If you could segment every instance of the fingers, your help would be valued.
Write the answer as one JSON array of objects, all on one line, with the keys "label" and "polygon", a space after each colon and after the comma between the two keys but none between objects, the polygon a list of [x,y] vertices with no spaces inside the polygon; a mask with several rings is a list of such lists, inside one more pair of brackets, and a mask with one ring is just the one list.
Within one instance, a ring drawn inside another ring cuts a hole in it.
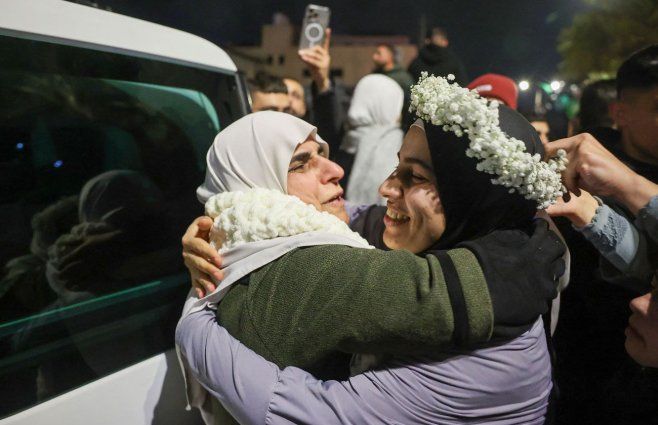
[{"label": "fingers", "polygon": [[196,255],[208,260],[218,268],[222,265],[221,257],[217,251],[208,243],[209,231],[212,226],[212,220],[208,217],[200,217],[195,220],[188,228],[181,241],[183,246],[183,258],[187,254]]},{"label": "fingers", "polygon": [[190,249],[189,246],[198,236],[203,231],[199,225],[202,221],[202,217],[199,217],[193,221],[188,227],[185,232],[181,240],[181,244],[183,245],[183,249]]},{"label": "fingers", "polygon": [[556,157],[558,150],[563,149],[569,154],[576,148],[580,139],[575,136],[568,138],[556,140],[551,142],[544,146],[545,150],[546,157],[549,158]]},{"label": "fingers", "polygon": [[200,257],[208,261],[213,265],[218,268],[222,268],[222,259],[217,250],[212,247],[209,243],[202,239],[198,238],[194,238],[185,242],[183,248],[184,258],[186,253],[192,255]]},{"label": "fingers", "polygon": [[331,28],[326,28],[325,31],[325,37],[324,41],[323,46],[322,46],[324,50],[328,51],[330,46],[331,30]]},{"label": "fingers", "polygon": [[205,274],[209,276],[213,276],[216,280],[221,281],[223,278],[223,271],[218,268],[209,262],[203,257],[191,252],[183,252],[183,257],[185,265],[191,272],[196,272]]},{"label": "fingers", "polygon": [[[578,185],[579,178],[578,167],[578,163],[572,163],[573,159],[570,159],[570,162],[562,173],[562,179],[563,183],[569,192],[571,192],[577,196],[581,195]],[[564,197],[567,203],[571,200],[571,193],[567,193]]]},{"label": "fingers", "polygon": [[199,233],[203,234],[205,233],[209,233],[213,225],[213,219],[207,216],[201,216],[196,219],[195,222],[197,225],[199,232]]},{"label": "fingers", "polygon": [[644,316],[648,315],[649,308],[650,302],[650,294],[646,294],[645,296],[638,297],[633,299],[629,304],[629,306],[634,315],[640,315]]},{"label": "fingers", "polygon": [[545,211],[552,217],[568,217],[571,213],[571,206],[567,203],[560,199],[557,203],[550,206]]},{"label": "fingers", "polygon": [[198,275],[200,276],[192,280],[192,285],[195,289],[197,293],[202,293],[201,298],[202,297],[215,291],[216,285],[211,281],[207,275]]},{"label": "fingers", "polygon": [[323,54],[314,49],[306,49],[304,50],[299,52],[300,57],[306,62],[310,62],[314,64],[319,64],[321,63],[323,58]]},{"label": "fingers", "polygon": [[300,59],[310,67],[316,69],[320,67],[321,65],[320,61],[312,57],[305,53],[299,53],[299,55]]}]

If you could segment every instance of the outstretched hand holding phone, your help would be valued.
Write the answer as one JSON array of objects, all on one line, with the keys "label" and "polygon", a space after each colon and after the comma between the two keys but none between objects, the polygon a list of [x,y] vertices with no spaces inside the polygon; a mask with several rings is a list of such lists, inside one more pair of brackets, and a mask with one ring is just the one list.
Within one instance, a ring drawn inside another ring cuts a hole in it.
[{"label": "outstretched hand holding phone", "polygon": [[325,33],[324,41],[322,45],[318,45],[308,48],[299,50],[298,54],[301,60],[308,66],[311,76],[317,87],[318,92],[322,93],[330,89],[331,85],[329,76],[329,72],[331,63],[331,57],[329,52],[331,33],[331,28],[326,28]]}]

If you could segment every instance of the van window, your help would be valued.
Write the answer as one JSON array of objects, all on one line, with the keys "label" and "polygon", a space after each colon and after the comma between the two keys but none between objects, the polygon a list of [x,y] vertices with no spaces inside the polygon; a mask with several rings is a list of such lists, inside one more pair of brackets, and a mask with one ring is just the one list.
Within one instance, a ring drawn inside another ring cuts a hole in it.
[{"label": "van window", "polygon": [[11,37],[0,36],[0,183],[0,333],[0,417],[9,415],[172,348],[174,328],[190,284],[180,256],[180,238],[187,225],[204,210],[194,194],[204,175],[205,153],[219,130],[243,114],[236,75],[99,51]]}]

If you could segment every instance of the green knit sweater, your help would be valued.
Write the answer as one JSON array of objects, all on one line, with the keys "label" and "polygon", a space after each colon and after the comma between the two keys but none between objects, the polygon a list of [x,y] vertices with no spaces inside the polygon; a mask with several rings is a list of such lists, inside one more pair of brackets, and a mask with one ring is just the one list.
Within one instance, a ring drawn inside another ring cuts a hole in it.
[{"label": "green knit sweater", "polygon": [[[350,356],[354,353],[377,353],[400,354],[438,350],[451,344],[453,333],[453,314],[441,266],[435,257],[421,258],[407,251],[388,251],[360,249],[344,246],[325,245],[296,249],[250,274],[233,287],[220,303],[217,314],[218,322],[244,344],[280,367],[295,366],[305,369],[321,379],[344,379],[348,377]],[[493,310],[484,276],[474,255],[466,249],[455,249],[448,252],[458,274],[466,303],[469,327],[468,343],[489,340],[493,328]]]}]

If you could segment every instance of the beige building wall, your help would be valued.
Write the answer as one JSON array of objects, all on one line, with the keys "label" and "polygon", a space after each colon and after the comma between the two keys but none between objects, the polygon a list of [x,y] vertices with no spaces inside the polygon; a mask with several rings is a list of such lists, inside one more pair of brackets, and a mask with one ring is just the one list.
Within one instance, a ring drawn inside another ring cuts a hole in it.
[{"label": "beige building wall", "polygon": [[[290,77],[298,79],[304,83],[310,83],[310,78],[305,75],[306,66],[299,58],[297,52],[297,38],[295,28],[287,23],[277,25],[265,25],[262,29],[262,41],[260,46],[229,47],[225,49],[236,64],[237,68],[245,73],[248,78],[252,77],[259,71],[264,71],[282,77]],[[371,72],[373,68],[372,55],[377,45],[383,43],[393,44],[401,52],[401,65],[406,68],[417,54],[417,47],[409,42],[407,37],[401,36],[334,36],[330,50],[332,61],[331,67],[336,79],[349,86],[354,86],[359,79]]]}]

